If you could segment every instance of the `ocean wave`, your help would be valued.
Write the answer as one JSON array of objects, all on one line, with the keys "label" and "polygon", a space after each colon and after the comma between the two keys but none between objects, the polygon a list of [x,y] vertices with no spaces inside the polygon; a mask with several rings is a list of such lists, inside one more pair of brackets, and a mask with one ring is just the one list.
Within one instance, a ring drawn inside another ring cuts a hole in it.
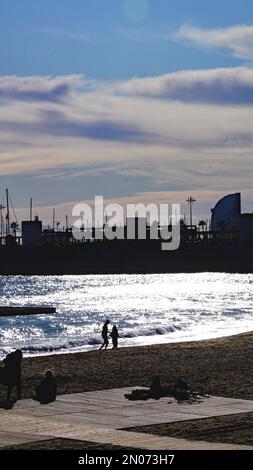
[{"label": "ocean wave", "polygon": [[[84,339],[77,338],[69,340],[63,339],[62,343],[58,337],[57,344],[52,337],[51,340],[51,344],[49,343],[50,339],[47,339],[47,344],[28,344],[24,345],[20,344],[19,346],[24,353],[40,354],[38,353],[48,353],[71,350],[88,346],[93,346],[100,345],[102,341],[100,336],[95,336],[90,338],[82,338]],[[181,329],[179,326],[171,325],[167,327],[156,327],[145,329],[138,329],[140,330],[122,332],[120,335],[120,339],[123,341],[128,339],[148,336],[163,335],[169,334]],[[5,351],[4,347],[0,352],[1,356],[9,352],[7,347]]]},{"label": "ocean wave", "polygon": [[90,338],[92,339],[88,340],[88,345],[97,345],[101,344],[101,340],[97,338]]},{"label": "ocean wave", "polygon": [[172,333],[181,329],[182,328],[176,325],[169,325],[171,326],[163,327],[154,327],[146,329],[140,329],[136,331],[131,331],[121,334],[121,338],[132,338],[142,336],[167,335],[166,334]]}]

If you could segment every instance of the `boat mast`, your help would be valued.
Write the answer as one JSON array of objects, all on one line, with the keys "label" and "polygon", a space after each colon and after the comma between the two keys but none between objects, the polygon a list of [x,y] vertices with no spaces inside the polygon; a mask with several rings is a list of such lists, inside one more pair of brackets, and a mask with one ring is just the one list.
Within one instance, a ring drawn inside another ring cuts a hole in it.
[{"label": "boat mast", "polygon": [[9,192],[7,188],[6,191],[6,211],[7,209],[6,218],[6,234],[7,236],[10,232],[10,222],[9,205]]},{"label": "boat mast", "polygon": [[4,231],[3,215],[3,211],[5,208],[6,207],[1,204],[0,207],[0,230],[1,238],[3,237]]}]

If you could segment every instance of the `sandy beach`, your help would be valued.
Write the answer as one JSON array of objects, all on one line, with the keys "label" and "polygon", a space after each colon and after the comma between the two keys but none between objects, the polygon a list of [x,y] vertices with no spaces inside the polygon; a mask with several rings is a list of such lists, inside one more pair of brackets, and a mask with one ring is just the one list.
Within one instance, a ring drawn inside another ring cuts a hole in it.
[{"label": "sandy beach", "polygon": [[[183,377],[195,388],[212,395],[248,399],[252,399],[253,393],[252,369],[253,363],[253,332],[233,336],[195,342],[172,343],[130,348],[120,348],[116,350],[108,350],[56,355],[29,358],[24,358],[22,368],[23,374],[23,398],[28,398],[33,395],[34,389],[46,369],[53,369],[58,381],[58,393],[62,394],[130,386],[149,386],[152,378],[156,374],[160,374],[162,384],[174,385],[179,377]],[[146,430],[149,432],[166,433],[166,425],[161,428]],[[5,398],[5,388],[0,386],[0,400]],[[173,430],[170,425],[168,432],[173,436]],[[250,424],[250,433],[252,436],[252,424]],[[194,433],[191,427],[191,438]],[[233,424],[230,417],[229,425]],[[13,389],[13,399],[16,393]],[[174,432],[179,432],[176,427]],[[200,433],[198,428],[195,433]],[[219,427],[223,424],[219,422]]]},{"label": "sandy beach", "polygon": [[[119,348],[115,350],[108,350],[24,358],[22,367],[23,385],[22,383],[23,398],[28,398],[33,395],[34,389],[46,369],[53,369],[58,381],[58,393],[61,394],[129,386],[149,386],[153,376],[157,374],[161,376],[162,384],[174,385],[179,377],[184,377],[192,386],[214,395],[252,399],[253,393],[252,367],[253,363],[253,332],[233,336],[201,341],[163,344],[126,348]],[[0,390],[0,399],[5,398],[5,390],[1,385]]]}]

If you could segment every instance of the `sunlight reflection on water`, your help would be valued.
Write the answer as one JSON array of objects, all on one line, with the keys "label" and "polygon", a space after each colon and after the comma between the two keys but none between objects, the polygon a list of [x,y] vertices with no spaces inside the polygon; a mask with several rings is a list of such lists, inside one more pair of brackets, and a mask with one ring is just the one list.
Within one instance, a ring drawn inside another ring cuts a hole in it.
[{"label": "sunlight reflection on water", "polygon": [[54,352],[85,350],[98,347],[100,340],[100,330],[105,318],[110,318],[112,326],[115,322],[119,326],[121,346],[202,339],[233,334],[253,329],[252,275],[209,273],[194,274],[130,275],[74,276],[34,276],[0,277],[1,305],[51,305],[56,307],[58,314],[26,317],[0,318],[0,357],[13,348],[22,348],[26,354],[42,354]]}]

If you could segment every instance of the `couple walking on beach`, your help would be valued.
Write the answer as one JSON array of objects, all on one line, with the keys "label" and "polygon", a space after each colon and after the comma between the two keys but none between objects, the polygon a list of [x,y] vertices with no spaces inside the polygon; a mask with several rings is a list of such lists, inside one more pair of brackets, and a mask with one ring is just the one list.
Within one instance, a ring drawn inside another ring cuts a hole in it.
[{"label": "couple walking on beach", "polygon": [[[102,330],[102,336],[103,342],[99,350],[102,350],[104,346],[106,350],[107,348],[109,343],[108,332],[108,326],[110,322],[111,321],[107,319],[104,324]],[[114,325],[111,332],[110,332],[109,336],[111,336],[113,345],[113,349],[116,349],[118,346],[118,338],[119,336],[117,327]]]}]

